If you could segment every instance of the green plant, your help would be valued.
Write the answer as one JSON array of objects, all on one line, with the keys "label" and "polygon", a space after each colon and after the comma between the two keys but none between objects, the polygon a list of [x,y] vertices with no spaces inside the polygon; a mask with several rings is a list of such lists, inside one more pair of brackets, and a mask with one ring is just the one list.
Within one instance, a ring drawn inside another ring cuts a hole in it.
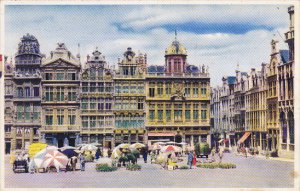
[{"label": "green plant", "polygon": [[131,152],[136,158],[139,158],[140,156],[140,152],[137,150],[135,150]]},{"label": "green plant", "polygon": [[128,164],[126,168],[128,170],[134,171],[139,170],[141,170],[141,165],[135,164]]},{"label": "green plant", "polygon": [[210,153],[210,149],[208,143],[196,143],[195,146],[195,151],[197,156],[202,155],[209,155]]},{"label": "green plant", "polygon": [[205,163],[197,165],[197,167],[204,168],[214,169],[217,168],[225,169],[236,168],[236,165],[232,163],[219,163],[213,162],[215,163]]},{"label": "green plant", "polygon": [[131,163],[135,163],[136,161],[136,156],[135,158],[134,154],[130,153],[126,155],[128,163],[130,160]]},{"label": "green plant", "polygon": [[184,170],[182,169],[188,169],[190,168],[186,165],[182,165],[184,166],[179,166],[179,170],[180,169]]},{"label": "green plant", "polygon": [[113,167],[109,166],[106,162],[105,164],[96,164],[96,171],[101,172],[109,172],[117,170],[117,167],[111,166]]}]

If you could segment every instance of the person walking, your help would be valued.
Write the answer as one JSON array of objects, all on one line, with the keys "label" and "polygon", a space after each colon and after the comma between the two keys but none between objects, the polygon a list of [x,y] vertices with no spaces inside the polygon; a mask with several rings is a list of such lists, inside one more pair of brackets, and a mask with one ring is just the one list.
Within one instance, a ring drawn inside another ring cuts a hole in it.
[{"label": "person walking", "polygon": [[219,156],[219,163],[223,162],[222,161],[224,151],[223,147],[221,147],[218,154]]},{"label": "person walking", "polygon": [[101,154],[100,148],[98,148],[95,155],[95,159],[98,160],[100,158]]},{"label": "person walking", "polygon": [[196,166],[197,158],[195,151],[193,154],[192,162],[192,166],[195,170]]},{"label": "person walking", "polygon": [[215,158],[216,150],[214,146],[211,151],[212,162],[216,161],[215,160]]},{"label": "person walking", "polygon": [[76,156],[72,156],[71,159],[71,169],[72,171],[76,171],[76,169],[77,157]]},{"label": "person walking", "polygon": [[148,150],[145,146],[143,153],[144,163],[147,163]]},{"label": "person walking", "polygon": [[192,166],[193,154],[191,150],[188,155],[188,160],[187,164],[188,164],[191,170]]},{"label": "person walking", "polygon": [[80,162],[80,167],[81,171],[85,171],[85,164],[86,160],[85,162],[85,156],[81,154],[80,154],[79,158]]}]

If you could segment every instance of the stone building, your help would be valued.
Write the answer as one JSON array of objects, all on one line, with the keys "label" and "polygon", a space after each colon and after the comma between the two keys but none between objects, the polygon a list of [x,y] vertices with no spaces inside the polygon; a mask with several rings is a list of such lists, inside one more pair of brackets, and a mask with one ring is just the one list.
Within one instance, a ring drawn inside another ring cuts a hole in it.
[{"label": "stone building", "polygon": [[105,60],[105,56],[100,52],[96,49],[92,54],[92,56],[87,55],[87,61],[81,75],[81,87],[80,91],[81,97],[81,141],[83,143],[98,143],[110,148],[114,142],[113,138],[114,122],[114,116],[112,108],[113,104],[113,94],[114,90],[113,77],[113,71],[109,68],[108,64]]},{"label": "stone building", "polygon": [[146,55],[139,54],[137,55],[131,48],[127,48],[127,49],[123,55],[123,59],[118,61],[118,69],[114,77],[114,103],[115,125],[115,141],[116,145],[122,143],[129,143],[144,142],[145,126],[145,71],[147,63],[147,59]]},{"label": "stone building", "polygon": [[5,57],[4,60],[4,80],[5,78],[4,85],[5,89],[4,94],[4,100],[5,98],[4,107],[4,122],[5,142],[5,154],[10,153],[11,149],[15,149],[15,144],[13,148],[11,146],[12,139],[16,139],[15,138],[14,136],[13,138],[11,132],[14,121],[14,116],[13,109],[14,111],[13,99],[14,95],[13,74],[14,69],[12,63],[12,61],[10,62],[7,61],[7,57]]},{"label": "stone building", "polygon": [[64,43],[58,43],[56,49],[50,52],[50,56],[46,59],[44,59],[41,66],[42,80],[41,82],[42,86],[42,100],[41,104],[42,108],[41,132],[42,140],[49,144],[55,145],[59,147],[66,145],[74,146],[80,135],[80,96],[80,79],[81,65],[78,59],[74,57],[66,47]]},{"label": "stone building", "polygon": [[217,86],[216,88],[211,88],[211,94],[210,101],[211,99],[210,109],[211,115],[210,113],[211,121],[211,133],[210,131],[212,138],[212,145],[215,146],[217,145],[220,138],[222,120],[221,113],[221,106],[220,99],[221,91],[221,87]]},{"label": "stone building", "polygon": [[175,39],[165,52],[165,66],[151,66],[147,68],[146,85],[146,93],[147,115],[146,124],[148,145],[149,144],[154,141],[162,140],[165,141],[186,142],[190,144],[200,141],[204,141],[210,143],[210,108],[209,104],[210,96],[210,80],[208,72],[204,65],[200,68],[196,66],[188,64],[187,59],[187,53],[186,48],[175,38]]},{"label": "stone building", "polygon": [[280,138],[279,155],[291,158],[294,158],[295,139],[294,118],[294,67],[295,69],[294,62],[294,6],[288,7],[288,11],[290,18],[290,24],[289,31],[285,33],[286,42],[289,47],[289,51],[282,51],[281,54],[282,62],[278,66],[278,76],[279,92],[278,99],[279,103],[278,106],[279,110],[280,128]]},{"label": "stone building", "polygon": [[42,56],[40,52],[38,40],[34,36],[27,34],[22,37],[20,42],[18,45],[18,50],[15,56],[14,71],[11,71],[12,65],[6,65],[7,72],[6,77],[6,97],[9,101],[12,97],[13,106],[9,108],[4,112],[12,114],[12,126],[5,126],[7,132],[11,131],[11,150],[20,149],[26,149],[30,144],[39,140],[39,134],[38,132],[41,125],[40,121],[41,93],[41,81],[40,68]]}]

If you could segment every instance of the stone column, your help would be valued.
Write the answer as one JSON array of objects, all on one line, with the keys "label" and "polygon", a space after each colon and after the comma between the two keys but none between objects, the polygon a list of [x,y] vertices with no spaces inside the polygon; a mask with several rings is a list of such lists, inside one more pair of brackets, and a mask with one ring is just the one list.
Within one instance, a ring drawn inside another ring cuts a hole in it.
[{"label": "stone column", "polygon": [[30,128],[30,137],[29,138],[30,144],[33,143],[34,131],[33,133],[34,129],[35,128]]},{"label": "stone column", "polygon": [[12,127],[11,132],[11,150],[15,150],[16,148],[16,128],[14,127]]},{"label": "stone column", "polygon": [[22,127],[22,131],[21,129],[22,135],[22,149],[25,149],[25,128]]}]

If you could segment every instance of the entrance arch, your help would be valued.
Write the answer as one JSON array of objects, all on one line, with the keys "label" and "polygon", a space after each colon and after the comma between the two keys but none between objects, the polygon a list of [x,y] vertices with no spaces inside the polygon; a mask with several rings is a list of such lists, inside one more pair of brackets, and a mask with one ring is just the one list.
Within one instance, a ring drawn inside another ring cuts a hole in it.
[{"label": "entrance arch", "polygon": [[285,114],[286,113],[282,112],[281,111],[280,116],[281,131],[281,135],[282,143],[287,143],[287,125],[286,121]]}]

